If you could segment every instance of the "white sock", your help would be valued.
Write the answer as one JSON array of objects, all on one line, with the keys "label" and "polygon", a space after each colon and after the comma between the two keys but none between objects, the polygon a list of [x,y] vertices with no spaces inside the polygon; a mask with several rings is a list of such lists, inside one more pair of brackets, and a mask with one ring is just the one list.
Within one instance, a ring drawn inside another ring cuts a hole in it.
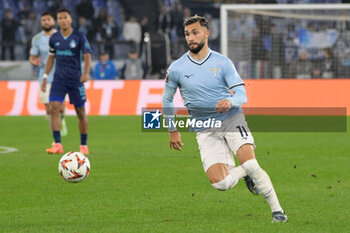
[{"label": "white sock", "polygon": [[246,161],[242,166],[247,173],[253,180],[259,192],[264,198],[270,206],[272,212],[277,211],[282,211],[282,209],[280,205],[275,191],[269,176],[268,175],[259,165],[256,159]]},{"label": "white sock", "polygon": [[229,174],[222,180],[216,183],[212,184],[217,190],[224,191],[230,189],[236,185],[241,178],[247,175],[245,171],[242,166],[237,166],[239,167],[234,167],[229,170]]},{"label": "white sock", "polygon": [[240,165],[241,166],[233,167],[229,167],[229,171],[230,175],[231,175],[237,178],[237,182],[236,182],[237,184],[238,180],[242,178],[247,175],[247,174],[244,168]]}]

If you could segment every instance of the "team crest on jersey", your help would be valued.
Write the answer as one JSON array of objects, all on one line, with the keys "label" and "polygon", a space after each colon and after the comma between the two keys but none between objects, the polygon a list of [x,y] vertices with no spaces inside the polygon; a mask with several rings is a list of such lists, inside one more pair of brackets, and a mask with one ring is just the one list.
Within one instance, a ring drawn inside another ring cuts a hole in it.
[{"label": "team crest on jersey", "polygon": [[76,43],[74,40],[72,40],[69,45],[70,45],[71,48],[75,48],[77,44]]},{"label": "team crest on jersey", "polygon": [[56,42],[55,44],[55,48],[56,47],[60,46],[60,42]]},{"label": "team crest on jersey", "polygon": [[218,68],[210,68],[210,71],[212,71],[214,75],[214,79],[216,76],[216,72],[220,69]]}]

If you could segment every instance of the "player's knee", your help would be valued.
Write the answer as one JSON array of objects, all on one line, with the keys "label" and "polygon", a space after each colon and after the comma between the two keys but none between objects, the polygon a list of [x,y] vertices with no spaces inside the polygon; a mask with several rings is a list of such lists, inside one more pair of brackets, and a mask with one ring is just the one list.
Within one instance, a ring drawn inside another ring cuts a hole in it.
[{"label": "player's knee", "polygon": [[49,109],[49,114],[54,114],[59,113],[60,109],[60,108],[59,104],[52,104],[52,106],[51,104],[49,108],[48,111]]},{"label": "player's knee", "polygon": [[76,111],[78,118],[81,119],[81,120],[86,118],[86,115],[84,110],[77,108]]},{"label": "player's knee", "polygon": [[212,183],[212,186],[216,189],[220,191],[225,191],[231,189],[233,186],[232,178],[231,175],[227,175],[225,178],[215,183]]},{"label": "player's knee", "polygon": [[253,177],[257,171],[261,170],[261,168],[258,163],[256,159],[251,159],[246,161],[242,164],[243,169],[246,171],[249,176]]}]

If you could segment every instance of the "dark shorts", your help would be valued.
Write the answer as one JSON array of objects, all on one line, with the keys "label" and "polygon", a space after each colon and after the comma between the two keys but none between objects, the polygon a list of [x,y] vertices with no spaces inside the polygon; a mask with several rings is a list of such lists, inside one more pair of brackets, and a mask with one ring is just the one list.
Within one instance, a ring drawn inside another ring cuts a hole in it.
[{"label": "dark shorts", "polygon": [[58,101],[62,103],[64,100],[67,93],[69,95],[70,103],[74,105],[77,108],[83,107],[86,101],[86,97],[84,84],[83,83],[79,83],[78,85],[65,84],[58,82],[52,82],[52,86],[51,87],[49,100],[50,102],[54,101]]}]

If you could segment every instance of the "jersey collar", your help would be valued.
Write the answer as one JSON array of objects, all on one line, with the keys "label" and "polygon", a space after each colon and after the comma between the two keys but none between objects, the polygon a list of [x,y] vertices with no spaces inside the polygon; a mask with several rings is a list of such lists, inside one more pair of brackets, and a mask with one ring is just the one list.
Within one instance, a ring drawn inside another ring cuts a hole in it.
[{"label": "jersey collar", "polygon": [[198,65],[202,65],[204,63],[208,60],[212,53],[212,51],[209,47],[208,50],[208,52],[205,58],[201,59],[202,60],[197,60],[190,55],[190,51],[187,52],[187,56],[191,62],[192,62]]},{"label": "jersey collar", "polygon": [[71,34],[70,33],[67,37],[63,36],[64,35],[60,32],[62,31],[59,31],[61,36],[64,40],[66,40],[73,34],[74,30],[73,28]]}]

